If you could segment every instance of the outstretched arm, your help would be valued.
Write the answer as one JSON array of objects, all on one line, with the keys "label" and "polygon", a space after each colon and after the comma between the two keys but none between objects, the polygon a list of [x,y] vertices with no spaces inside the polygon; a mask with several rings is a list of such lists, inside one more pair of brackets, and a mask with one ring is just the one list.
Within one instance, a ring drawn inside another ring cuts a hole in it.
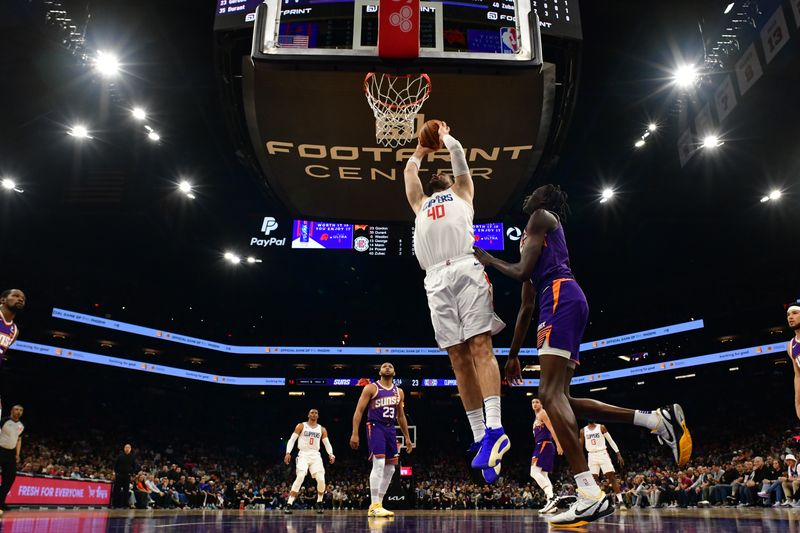
[{"label": "outstretched arm", "polygon": [[527,238],[521,253],[520,261],[512,264],[498,259],[479,248],[475,248],[475,254],[478,260],[486,266],[492,266],[505,275],[523,282],[529,279],[541,255],[543,245],[547,234],[558,226],[558,219],[551,213],[543,209],[537,209],[530,217],[526,229]]},{"label": "outstretched arm", "polygon": [[511,385],[517,385],[522,383],[521,370],[521,366],[519,362],[519,352],[528,332],[533,312],[535,300],[535,293],[530,280],[522,282],[521,293],[521,300],[507,362],[505,366],[505,373],[507,382]]},{"label": "outstretched arm", "polygon": [[426,197],[418,172],[422,164],[423,159],[431,150],[418,144],[416,150],[407,162],[404,172],[404,179],[406,196],[410,206],[416,215],[419,210]]},{"label": "outstretched arm", "polygon": [[365,386],[359,398],[353,418],[352,432],[351,436],[350,443],[352,449],[358,449],[359,443],[359,426],[364,412],[370,400],[377,390],[377,385],[370,383],[369,385]]},{"label": "outstretched arm", "polygon": [[464,150],[460,142],[450,135],[450,128],[443,120],[440,124],[438,131],[442,144],[448,149],[450,156],[453,174],[455,182],[452,188],[455,193],[461,198],[470,203],[472,203],[474,196],[474,183],[472,179]]}]

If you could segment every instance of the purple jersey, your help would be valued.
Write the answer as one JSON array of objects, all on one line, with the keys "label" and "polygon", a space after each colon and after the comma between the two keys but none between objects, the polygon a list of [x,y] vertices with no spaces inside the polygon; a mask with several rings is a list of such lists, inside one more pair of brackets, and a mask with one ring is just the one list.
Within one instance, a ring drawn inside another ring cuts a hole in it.
[{"label": "purple jersey", "polygon": [[13,321],[8,322],[0,313],[0,358],[5,354],[16,339],[19,330]]},{"label": "purple jersey", "polygon": [[533,432],[535,440],[537,444],[541,443],[545,441],[553,441],[552,435],[550,431],[545,424],[538,425],[534,422],[533,428]]},{"label": "purple jersey", "polygon": [[[569,255],[564,233],[563,226],[559,223],[558,227],[546,235],[543,244],[541,254],[532,273],[531,280],[535,290],[538,291],[549,285],[553,281],[560,278],[569,278],[574,279],[570,266]],[[524,243],[525,235],[520,245],[522,247]]]},{"label": "purple jersey", "polygon": [[380,424],[389,425],[396,425],[397,421],[397,411],[400,407],[400,395],[399,390],[394,383],[390,389],[383,388],[380,383],[376,381],[377,392],[372,398],[369,403],[368,421]]},{"label": "purple jersey", "polygon": [[790,355],[794,362],[800,367],[800,342],[796,338],[792,338],[789,344],[789,349]]}]

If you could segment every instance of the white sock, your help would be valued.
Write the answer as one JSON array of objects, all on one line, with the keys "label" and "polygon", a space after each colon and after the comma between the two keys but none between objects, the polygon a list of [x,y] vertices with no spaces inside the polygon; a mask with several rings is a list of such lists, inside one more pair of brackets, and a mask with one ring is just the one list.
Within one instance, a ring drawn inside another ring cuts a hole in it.
[{"label": "white sock", "polygon": [[490,396],[485,398],[484,399],[484,407],[486,414],[486,426],[490,429],[494,429],[502,427],[501,420],[501,400],[500,396]]},{"label": "white sock", "polygon": [[474,410],[466,411],[473,435],[474,442],[480,442],[485,434],[485,428],[484,417],[482,407]]},{"label": "white sock", "polygon": [[379,497],[379,501],[383,502],[382,501],[387,491],[393,477],[395,469],[395,464],[386,464],[384,468],[383,476],[380,488]]},{"label": "white sock", "polygon": [[659,416],[653,411],[644,411],[636,410],[634,413],[634,418],[633,423],[638,426],[645,427],[651,430],[655,429],[659,425],[660,421]]},{"label": "white sock", "polygon": [[385,458],[373,458],[373,466],[369,476],[370,486],[371,504],[381,503],[380,490],[382,483],[383,475],[385,464]]},{"label": "white sock", "polygon": [[584,472],[574,476],[576,482],[576,486],[587,498],[600,499],[603,494],[594,477],[590,471]]},{"label": "white sock", "polygon": [[289,496],[289,497],[286,504],[291,505],[293,504],[295,500],[295,496]]},{"label": "white sock", "polygon": [[530,475],[542,489],[545,493],[548,500],[553,497],[553,491],[552,484],[547,473],[542,470],[538,465],[531,465]]}]

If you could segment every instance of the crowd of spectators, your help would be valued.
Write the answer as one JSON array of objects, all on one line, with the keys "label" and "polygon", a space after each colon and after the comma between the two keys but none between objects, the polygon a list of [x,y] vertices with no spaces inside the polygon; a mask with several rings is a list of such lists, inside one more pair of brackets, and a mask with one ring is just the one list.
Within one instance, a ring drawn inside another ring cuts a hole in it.
[{"label": "crowd of spectators", "polygon": [[[800,507],[800,479],[795,452],[799,443],[793,436],[798,432],[777,425],[762,432],[742,434],[727,434],[719,430],[709,442],[695,444],[695,455],[689,465],[679,468],[668,461],[662,446],[637,451],[635,446],[623,446],[626,463],[620,474],[621,500],[627,507],[768,506]],[[280,463],[280,455],[245,453],[233,447],[214,452],[194,442],[179,450],[172,446],[134,448],[129,490],[124,500],[114,502],[117,506],[143,508],[234,508],[279,509],[285,507],[294,473],[292,467]],[[490,487],[472,476],[465,457],[440,451],[434,452],[415,453],[414,478],[400,478],[406,495],[415,507],[427,509],[521,509],[541,507],[544,503],[543,493],[527,475],[527,464],[521,463],[518,468],[505,468],[500,482]],[[114,458],[120,454],[120,446],[103,433],[90,433],[81,438],[33,438],[25,442],[19,471],[23,474],[114,481]],[[369,464],[362,458],[339,457],[335,465],[326,465],[328,484],[323,501],[327,509],[366,509],[369,504]],[[573,494],[572,479],[562,461],[560,467],[551,477],[558,492],[567,496]],[[313,481],[308,478],[295,503],[298,508],[312,507],[317,497]],[[612,491],[604,480],[605,490]]]}]

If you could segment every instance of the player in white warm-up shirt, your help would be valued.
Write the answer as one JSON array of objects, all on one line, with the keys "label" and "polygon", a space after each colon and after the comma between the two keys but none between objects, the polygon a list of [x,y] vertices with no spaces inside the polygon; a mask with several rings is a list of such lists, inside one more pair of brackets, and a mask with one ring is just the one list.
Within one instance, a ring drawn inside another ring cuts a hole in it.
[{"label": "player in white warm-up shirt", "polygon": [[604,425],[590,421],[588,425],[582,428],[580,435],[581,444],[583,444],[588,454],[588,464],[590,472],[599,478],[601,472],[607,478],[613,489],[618,501],[622,501],[620,488],[615,474],[615,470],[607,450],[607,444],[614,450],[617,455],[617,459],[621,467],[624,466],[624,461],[617,445]]},{"label": "player in white warm-up shirt", "polygon": [[296,464],[296,478],[291,488],[287,506],[284,511],[287,515],[292,513],[291,509],[308,472],[317,482],[317,497],[316,510],[320,515],[323,511],[322,502],[326,487],[325,483],[324,468],[320,451],[320,441],[324,445],[329,458],[329,462],[333,464],[335,460],[332,447],[328,438],[327,430],[318,423],[319,412],[315,409],[311,409],[308,414],[308,422],[298,423],[287,444],[284,462],[288,465],[291,461],[291,454],[296,441],[298,445],[298,452]]},{"label": "player in white warm-up shirt", "polygon": [[458,389],[472,429],[474,442],[470,450],[477,453],[472,462],[473,468],[482,470],[485,479],[490,483],[498,479],[501,458],[511,446],[502,428],[500,412],[500,371],[493,352],[491,336],[499,332],[506,325],[494,314],[491,285],[482,265],[473,256],[473,208],[474,186],[461,143],[449,134],[450,130],[446,123],[439,121],[440,142],[449,151],[453,176],[435,172],[429,180],[430,196],[425,193],[419,174],[433,150],[419,145],[407,164],[404,175],[406,196],[415,216],[415,253],[426,274],[424,283],[436,340],[439,347],[447,351],[455,373]]}]

